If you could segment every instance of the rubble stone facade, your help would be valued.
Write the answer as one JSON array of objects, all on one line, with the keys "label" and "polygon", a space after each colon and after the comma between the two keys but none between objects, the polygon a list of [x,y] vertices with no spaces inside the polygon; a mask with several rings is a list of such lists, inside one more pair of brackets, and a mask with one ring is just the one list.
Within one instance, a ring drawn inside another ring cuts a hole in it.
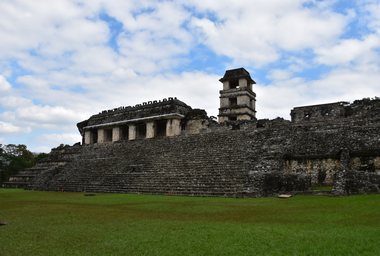
[{"label": "rubble stone facade", "polygon": [[[204,110],[194,109],[175,98],[149,102],[132,107],[123,107],[103,112],[93,116],[77,125],[83,139],[82,145],[54,148],[47,158],[22,176],[28,176],[27,186],[31,189],[43,190],[169,194],[235,196],[266,196],[286,192],[308,191],[312,185],[332,185],[334,194],[373,193],[380,193],[380,98],[358,100],[352,103],[342,102],[293,108],[290,121],[279,118],[272,120],[264,119],[256,120],[254,103],[256,99],[252,89],[254,82],[244,69],[227,71],[222,79],[223,89],[220,93],[221,104],[218,123],[208,116]],[[230,99],[236,97],[236,105],[231,103]]]}]

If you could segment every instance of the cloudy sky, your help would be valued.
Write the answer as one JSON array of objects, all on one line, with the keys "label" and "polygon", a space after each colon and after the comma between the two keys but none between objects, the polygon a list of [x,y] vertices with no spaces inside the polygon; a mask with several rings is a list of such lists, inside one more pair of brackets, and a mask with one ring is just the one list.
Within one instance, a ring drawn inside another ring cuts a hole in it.
[{"label": "cloudy sky", "polygon": [[289,119],[290,109],[295,106],[338,101],[347,101],[380,95],[380,0],[191,0],[161,1],[107,0],[0,0],[0,143],[26,144],[34,152],[43,152],[62,143],[71,144],[81,140],[75,124],[102,110],[175,96],[193,107],[206,109],[209,115],[217,115],[221,85],[218,80],[226,69],[245,67],[257,83],[253,89],[257,94],[257,118],[274,118],[278,116]]}]

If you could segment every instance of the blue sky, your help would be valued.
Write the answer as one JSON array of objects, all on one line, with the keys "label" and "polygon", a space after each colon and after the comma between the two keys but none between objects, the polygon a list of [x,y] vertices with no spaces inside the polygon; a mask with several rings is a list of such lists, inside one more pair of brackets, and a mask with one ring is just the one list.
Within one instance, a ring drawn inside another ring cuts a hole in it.
[{"label": "blue sky", "polygon": [[102,110],[175,96],[193,107],[206,109],[209,115],[217,115],[221,85],[218,81],[226,69],[245,67],[257,83],[254,88],[257,95],[257,118],[274,118],[278,116],[289,119],[290,109],[295,106],[340,101],[351,101],[362,98],[380,96],[380,0],[355,1],[351,0],[233,0],[148,1],[94,0],[55,0],[46,4],[46,0],[1,0],[0,8],[0,143],[26,144],[34,152],[45,152],[62,143],[72,144],[81,140],[75,124]]}]

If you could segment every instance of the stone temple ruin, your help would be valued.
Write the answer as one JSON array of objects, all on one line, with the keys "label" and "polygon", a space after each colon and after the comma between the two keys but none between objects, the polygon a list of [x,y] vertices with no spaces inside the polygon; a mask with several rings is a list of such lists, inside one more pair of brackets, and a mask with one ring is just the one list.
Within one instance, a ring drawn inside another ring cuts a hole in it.
[{"label": "stone temple ruin", "polygon": [[314,185],[331,185],[335,194],[372,193],[380,193],[380,98],[358,100],[352,103],[342,102],[293,108],[290,121],[279,118],[272,120],[264,119],[256,120],[256,97],[252,87],[255,82],[244,68],[225,71],[225,76],[219,80],[224,84],[220,94],[220,104],[218,122],[212,117],[208,117],[204,110],[192,108],[176,98],[172,98],[104,111],[76,124],[82,137],[82,142],[72,146],[63,146],[53,149],[48,157],[32,168],[12,177],[6,186],[23,186],[30,189],[61,191],[111,192],[134,193],[236,196],[266,196],[286,192],[306,192]]}]

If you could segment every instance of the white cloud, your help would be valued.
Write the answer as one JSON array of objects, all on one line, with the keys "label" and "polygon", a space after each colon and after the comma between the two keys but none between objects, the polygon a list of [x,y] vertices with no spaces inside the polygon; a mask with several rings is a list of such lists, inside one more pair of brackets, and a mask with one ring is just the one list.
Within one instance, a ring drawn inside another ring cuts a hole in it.
[{"label": "white cloud", "polygon": [[0,106],[2,106],[5,108],[10,109],[14,109],[20,107],[24,107],[32,105],[32,101],[29,99],[23,97],[13,96],[9,96],[5,97],[0,97]]},{"label": "white cloud", "polygon": [[0,75],[0,92],[9,91],[11,88],[11,86],[4,76]]},{"label": "white cloud", "polygon": [[118,57],[110,48],[106,47],[102,47],[98,46],[99,47],[89,47],[84,51],[79,52],[72,57],[72,66],[69,67],[69,69],[74,71],[79,70],[84,73],[93,75],[98,74],[103,74],[112,72],[118,68]]},{"label": "white cloud", "polygon": [[16,112],[17,118],[27,121],[39,124],[63,124],[68,123],[72,124],[81,119],[82,114],[75,111],[58,106],[35,106],[37,105],[25,108],[18,108]]},{"label": "white cloud", "polygon": [[361,70],[359,69],[344,68],[334,71],[319,79],[311,81],[306,81],[301,78],[293,77],[275,82],[268,86],[256,85],[253,91],[256,91],[258,100],[257,107],[258,118],[274,118],[278,116],[289,119],[290,110],[294,107],[299,106],[327,103],[342,101],[353,101],[359,99],[378,96],[380,91],[380,85],[378,82],[380,79],[380,70],[375,71],[369,68]]},{"label": "white cloud", "polygon": [[269,74],[268,78],[272,80],[272,81],[276,81],[287,80],[291,78],[292,74],[292,73],[286,70],[284,70],[274,69],[270,71]]},{"label": "white cloud", "polygon": [[129,68],[133,68],[137,73],[155,73],[159,71],[166,70],[174,66],[178,63],[178,56],[188,52],[193,41],[191,34],[183,28],[184,23],[188,20],[189,14],[183,7],[173,2],[158,2],[149,7],[154,11],[148,12],[143,12],[135,17],[133,22],[124,23],[125,28],[125,32],[120,34],[118,38],[118,44],[122,55],[126,57]]},{"label": "white cloud", "polygon": [[51,146],[52,147],[57,146],[64,143],[65,144],[73,144],[81,141],[81,137],[79,134],[75,133],[48,133],[50,134],[45,134],[39,137],[38,139],[44,141],[46,144]]},{"label": "white cloud", "polygon": [[[27,50],[41,46],[46,49],[50,42],[63,43],[59,40],[52,40],[54,36],[59,35],[60,28],[66,24],[81,17],[81,15],[73,2],[62,0],[58,0],[48,4],[44,1],[38,0],[33,2],[21,0],[14,0],[10,1],[2,1],[0,4],[0,9],[2,14],[2,18],[0,22],[2,29],[0,30],[1,44],[1,56],[13,56],[21,50]],[[82,34],[78,34],[76,38],[81,38]]]},{"label": "white cloud", "polygon": [[315,50],[318,55],[317,60],[320,64],[334,65],[350,65],[354,62],[379,62],[379,53],[376,53],[375,49],[380,49],[380,35],[370,35],[362,40],[356,39],[349,39],[341,40],[341,42],[330,47],[323,48]]},{"label": "white cloud", "polygon": [[26,128],[17,126],[12,124],[13,123],[4,122],[0,121],[0,134],[18,133],[25,133],[30,132],[30,128]]},{"label": "white cloud", "polygon": [[368,21],[368,27],[374,31],[378,34],[380,34],[380,1],[378,0],[364,0],[363,3],[363,8],[362,8],[365,13],[363,18],[367,23]]},{"label": "white cloud", "polygon": [[49,153],[51,149],[63,144],[73,145],[74,143],[81,142],[81,136],[77,133],[49,133],[41,135],[35,138],[35,140],[44,142],[43,144],[39,144],[36,146],[29,147],[32,152],[36,152],[40,153],[42,152]]},{"label": "white cloud", "polygon": [[311,85],[313,89],[310,93],[317,99],[322,99],[330,101],[338,101],[339,99],[344,100],[351,100],[360,99],[366,97],[371,97],[378,96],[380,89],[380,85],[378,82],[380,78],[380,74],[379,69],[375,72],[369,68],[364,70],[356,69],[345,68],[334,71],[329,74],[324,78],[319,81],[314,81]]},{"label": "white cloud", "polygon": [[289,1],[267,0],[261,0],[257,1],[239,1],[240,4],[233,5],[228,1],[194,1],[196,6],[201,10],[211,11],[219,19],[207,18],[194,18],[192,22],[193,27],[200,32],[205,44],[218,53],[228,56],[239,62],[257,66],[270,63],[279,59],[281,51],[285,50],[289,51],[298,51],[331,43],[341,35],[349,18],[324,8],[318,8],[318,6],[313,9],[303,7],[303,3],[309,1]]}]

